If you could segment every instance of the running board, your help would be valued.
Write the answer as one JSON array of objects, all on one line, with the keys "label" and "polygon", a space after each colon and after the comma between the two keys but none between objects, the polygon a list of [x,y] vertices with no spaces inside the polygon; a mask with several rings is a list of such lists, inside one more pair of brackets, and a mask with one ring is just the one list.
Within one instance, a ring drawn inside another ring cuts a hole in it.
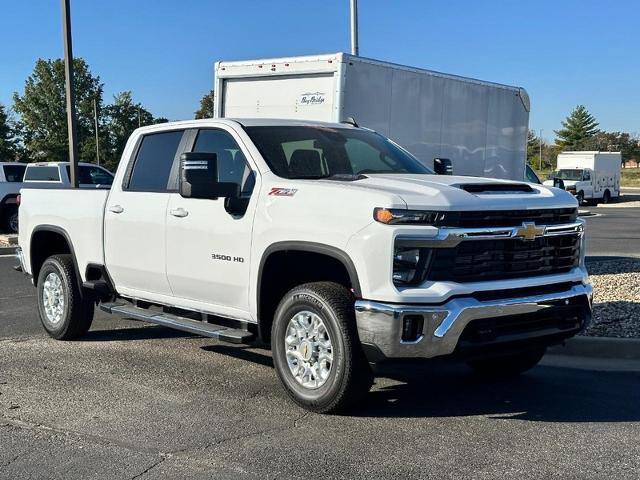
[{"label": "running board", "polygon": [[229,328],[228,327],[191,319],[167,313],[157,312],[141,308],[125,303],[101,303],[100,308],[107,313],[114,314],[163,326],[204,336],[214,338],[227,342],[237,344],[247,343],[255,339],[255,335],[247,330]]}]

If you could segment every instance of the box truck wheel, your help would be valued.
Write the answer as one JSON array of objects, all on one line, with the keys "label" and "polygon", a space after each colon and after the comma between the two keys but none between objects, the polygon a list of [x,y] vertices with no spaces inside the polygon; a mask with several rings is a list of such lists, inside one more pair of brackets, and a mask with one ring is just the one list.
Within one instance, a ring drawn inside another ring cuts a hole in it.
[{"label": "box truck wheel", "polygon": [[68,254],[50,256],[43,264],[38,275],[37,292],[39,313],[43,327],[51,337],[61,340],[78,338],[86,334],[92,323],[94,312],[94,300],[86,295],[81,295],[72,256]]},{"label": "box truck wheel", "polygon": [[476,373],[484,376],[499,377],[503,377],[514,376],[524,372],[536,366],[545,354],[546,347],[539,347],[537,348],[512,354],[498,356],[468,361],[467,363]]},{"label": "box truck wheel", "polygon": [[609,191],[610,190],[605,190],[602,201],[605,205],[606,204],[610,203],[611,199],[611,195]]},{"label": "box truck wheel", "polygon": [[370,367],[362,351],[358,338],[354,313],[354,299],[349,290],[343,286],[332,282],[318,282],[301,285],[288,292],[279,304],[273,320],[271,340],[275,370],[287,393],[298,405],[318,413],[328,413],[343,410],[363,396],[370,388],[373,378]]},{"label": "box truck wheel", "polygon": [[580,207],[584,202],[584,193],[583,191],[579,191],[576,196],[578,203]]}]

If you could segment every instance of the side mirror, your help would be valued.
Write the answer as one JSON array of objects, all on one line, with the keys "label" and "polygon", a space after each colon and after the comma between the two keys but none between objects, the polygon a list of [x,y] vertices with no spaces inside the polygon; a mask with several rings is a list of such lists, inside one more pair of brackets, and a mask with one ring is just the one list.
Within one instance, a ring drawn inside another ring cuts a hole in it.
[{"label": "side mirror", "polygon": [[240,187],[237,183],[219,182],[218,178],[217,157],[216,153],[197,152],[190,152],[181,154],[180,161],[179,193],[183,198],[216,199],[220,197],[229,198],[239,197],[240,193]]},{"label": "side mirror", "polygon": [[439,175],[453,175],[453,169],[451,160],[446,158],[434,158],[434,172]]},{"label": "side mirror", "polygon": [[565,189],[565,185],[563,180],[559,178],[555,178],[554,176],[553,181],[553,186],[564,190]]}]

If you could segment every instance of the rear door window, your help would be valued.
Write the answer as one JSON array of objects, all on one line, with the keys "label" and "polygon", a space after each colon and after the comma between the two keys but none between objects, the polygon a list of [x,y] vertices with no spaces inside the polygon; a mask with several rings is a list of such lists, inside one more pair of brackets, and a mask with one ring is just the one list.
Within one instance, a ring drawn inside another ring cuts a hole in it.
[{"label": "rear door window", "polygon": [[[113,175],[107,171],[97,166],[79,166],[78,168],[79,184],[96,185],[111,185],[113,182]],[[68,178],[71,178],[70,171],[70,167],[66,166]]]},{"label": "rear door window", "polygon": [[5,165],[3,168],[5,177],[7,182],[22,182],[25,173],[26,165]]},{"label": "rear door window", "polygon": [[184,131],[178,130],[144,135],[137,153],[126,190],[163,192],[168,190],[168,184],[172,168]]},{"label": "rear door window", "polygon": [[60,180],[59,170],[57,166],[34,166],[26,169],[25,178],[23,178],[27,181],[40,181],[59,182]]}]

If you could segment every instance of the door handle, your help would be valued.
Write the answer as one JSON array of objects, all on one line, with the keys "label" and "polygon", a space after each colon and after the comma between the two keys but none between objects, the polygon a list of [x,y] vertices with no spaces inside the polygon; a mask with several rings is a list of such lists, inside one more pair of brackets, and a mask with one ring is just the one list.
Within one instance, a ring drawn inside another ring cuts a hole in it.
[{"label": "door handle", "polygon": [[124,212],[124,208],[122,206],[118,205],[114,205],[110,207],[109,206],[109,211],[113,213],[119,214],[123,212]]},{"label": "door handle", "polygon": [[182,208],[178,208],[170,211],[170,214],[176,217],[180,217],[180,218],[188,216],[189,212],[186,210]]}]

